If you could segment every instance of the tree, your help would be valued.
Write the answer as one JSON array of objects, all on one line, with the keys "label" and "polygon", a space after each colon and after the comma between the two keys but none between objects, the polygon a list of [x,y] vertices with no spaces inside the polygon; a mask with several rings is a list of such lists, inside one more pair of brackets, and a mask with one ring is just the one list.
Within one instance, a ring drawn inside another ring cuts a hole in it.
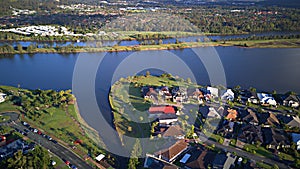
[{"label": "tree", "polygon": [[191,83],[191,79],[189,78],[187,78],[187,83]]},{"label": "tree", "polygon": [[274,164],[273,167],[275,169],[279,169],[278,165],[276,164]]},{"label": "tree", "polygon": [[150,72],[151,71],[146,71],[146,77],[149,77],[151,75]]},{"label": "tree", "polygon": [[139,139],[136,139],[136,141],[134,145],[132,150],[130,159],[128,164],[128,168],[131,169],[136,169],[139,164],[139,162],[138,157],[141,156],[142,150],[141,146],[140,141]]},{"label": "tree", "polygon": [[23,50],[23,48],[21,44],[18,44],[17,46],[17,50],[20,52],[24,51]]}]

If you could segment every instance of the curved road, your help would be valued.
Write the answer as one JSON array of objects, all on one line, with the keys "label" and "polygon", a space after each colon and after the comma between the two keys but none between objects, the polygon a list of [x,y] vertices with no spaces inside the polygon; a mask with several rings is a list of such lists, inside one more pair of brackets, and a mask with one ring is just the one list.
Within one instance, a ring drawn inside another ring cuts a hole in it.
[{"label": "curved road", "polygon": [[[48,140],[40,135],[36,134],[32,132],[29,132],[27,136],[29,138],[50,151],[62,159],[70,161],[70,163],[76,166],[77,168],[82,169],[91,169],[93,168],[82,159],[71,151],[71,149],[64,146],[58,143],[56,144],[51,141]],[[23,130],[27,128],[21,124],[22,123],[18,121],[19,117],[19,114],[17,113],[9,112],[7,113],[1,113],[1,115],[6,115],[11,117],[11,119],[7,122],[0,123],[0,125],[9,125],[22,131],[25,131]]]}]

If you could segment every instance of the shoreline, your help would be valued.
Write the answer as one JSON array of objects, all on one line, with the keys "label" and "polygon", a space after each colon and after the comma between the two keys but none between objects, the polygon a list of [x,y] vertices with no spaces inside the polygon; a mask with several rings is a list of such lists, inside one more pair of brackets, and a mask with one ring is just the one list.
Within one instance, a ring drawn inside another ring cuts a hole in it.
[{"label": "shoreline", "polygon": [[300,39],[276,39],[272,40],[250,40],[236,41],[202,42],[187,42],[168,44],[143,45],[125,46],[110,46],[95,48],[97,47],[73,47],[67,48],[69,47],[49,48],[37,48],[30,52],[25,50],[21,51],[14,50],[13,52],[0,52],[0,54],[25,54],[48,53],[57,53],[62,54],[67,53],[65,54],[74,53],[82,53],[105,52],[121,52],[138,51],[161,50],[179,50],[188,48],[207,47],[212,47],[219,46],[228,47],[251,48],[300,48]]}]

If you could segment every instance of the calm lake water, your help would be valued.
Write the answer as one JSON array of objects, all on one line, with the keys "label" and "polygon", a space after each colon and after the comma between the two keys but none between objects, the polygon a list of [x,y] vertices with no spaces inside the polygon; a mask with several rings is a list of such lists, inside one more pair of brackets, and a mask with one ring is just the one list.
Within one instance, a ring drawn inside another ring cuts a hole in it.
[{"label": "calm lake water", "polygon": [[[221,59],[226,75],[227,85],[231,87],[239,85],[246,89],[251,86],[261,90],[270,91],[275,90],[278,92],[294,91],[300,94],[300,49],[251,49],[232,47],[217,47],[215,48]],[[0,85],[9,85],[16,86],[19,84],[23,87],[33,89],[39,88],[44,89],[67,89],[72,88],[72,77],[74,68],[78,54],[37,54],[31,55],[26,54],[22,55],[9,55],[11,56],[0,55],[0,65],[1,69],[0,78]],[[191,49],[186,49],[182,50],[169,50],[180,58],[190,67],[199,83],[205,85],[209,84],[209,80],[208,75],[204,66]],[[118,53],[107,53],[103,60],[99,68],[99,72],[103,71],[102,75],[105,74],[109,79],[117,66],[128,56],[133,52],[120,52]],[[157,56],[157,51],[142,51],[149,55],[156,54]],[[91,57],[98,54],[96,53],[92,54],[88,53],[84,57]],[[201,50],[206,48],[198,48]]]}]

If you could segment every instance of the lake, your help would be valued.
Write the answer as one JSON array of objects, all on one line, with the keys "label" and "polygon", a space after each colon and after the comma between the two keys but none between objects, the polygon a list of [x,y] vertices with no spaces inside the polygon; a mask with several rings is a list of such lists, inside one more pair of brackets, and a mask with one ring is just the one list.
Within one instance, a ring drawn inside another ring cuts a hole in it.
[{"label": "lake", "polygon": [[[286,92],[291,90],[300,93],[300,49],[261,49],[255,48],[253,49],[233,47],[215,47],[215,48],[221,59],[226,74],[227,86],[232,87],[239,85],[246,89],[251,86],[261,90],[270,91],[275,90],[278,92]],[[23,87],[33,89],[39,88],[44,89],[67,89],[72,88],[72,77],[74,68],[78,54],[36,54],[32,55],[25,54],[21,55],[0,55],[0,65],[1,69],[0,80],[0,85],[9,85],[16,86],[19,84]],[[182,50],[169,50],[174,54],[184,61],[190,67],[199,83],[205,85],[209,84],[209,78],[204,66],[195,55],[191,49],[186,49]],[[101,65],[100,69],[105,71],[106,76],[114,72],[114,68],[128,56],[133,52],[119,52],[117,53],[107,53]],[[141,51],[150,55],[158,51]],[[97,53],[85,54],[87,58],[91,55],[97,55]]]}]

